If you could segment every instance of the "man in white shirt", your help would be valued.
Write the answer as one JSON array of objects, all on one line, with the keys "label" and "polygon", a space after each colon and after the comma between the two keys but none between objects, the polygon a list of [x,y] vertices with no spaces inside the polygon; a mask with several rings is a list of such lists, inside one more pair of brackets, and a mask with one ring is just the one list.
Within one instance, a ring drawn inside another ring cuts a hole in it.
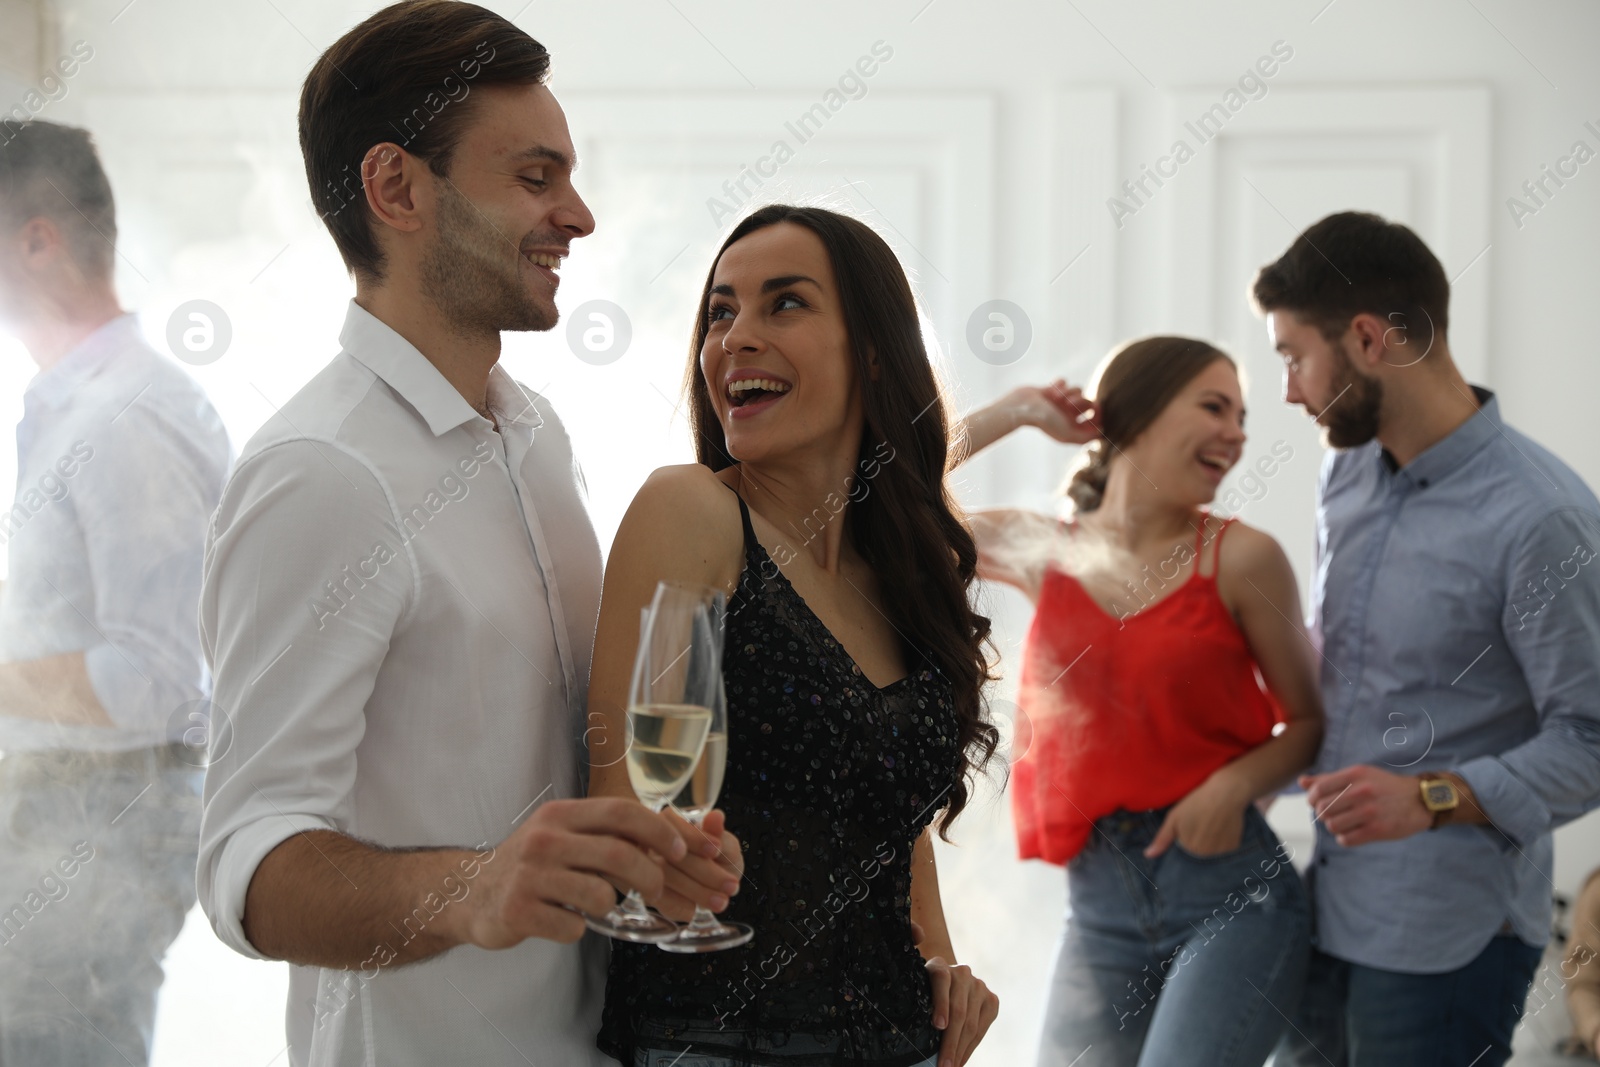
[{"label": "man in white shirt", "polygon": [[314,201],[357,282],[336,358],[261,428],[245,449],[212,522],[200,624],[232,733],[214,732],[198,870],[201,900],[219,935],[241,953],[291,960],[290,1054],[293,1064],[594,1064],[607,948],[576,912],[604,913],[620,888],[634,888],[683,919],[697,902],[720,910],[737,887],[737,844],[719,822],[688,851],[677,823],[626,800],[581,799],[586,690],[602,569],[569,440],[553,409],[499,368],[500,330],[549,330],[556,322],[554,267],[595,223],[571,183],[574,151],[561,109],[543,82],[550,60],[542,46],[504,19],[472,4],[427,0],[384,8],[333,45],[309,73],[301,98],[300,131]]},{"label": "man in white shirt", "polygon": [[144,342],[134,316],[121,310],[113,282],[115,214],[112,192],[87,131],[44,122],[9,124],[0,154],[0,326],[20,339],[40,368],[24,393],[14,503],[0,517],[9,570],[0,610],[0,1064],[59,1065],[148,1062],[164,955],[192,906],[208,691],[195,623],[205,528],[227,474],[230,447],[220,420],[195,381]]}]

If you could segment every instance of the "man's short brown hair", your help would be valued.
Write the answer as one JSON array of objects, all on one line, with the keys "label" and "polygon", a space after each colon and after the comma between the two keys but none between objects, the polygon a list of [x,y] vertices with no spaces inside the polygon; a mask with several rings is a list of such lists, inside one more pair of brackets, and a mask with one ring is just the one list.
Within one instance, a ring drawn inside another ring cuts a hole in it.
[{"label": "man's short brown hair", "polygon": [[490,84],[543,84],[549,69],[549,54],[541,44],[506,19],[480,6],[455,0],[406,0],[380,10],[345,34],[319,58],[304,82],[299,109],[299,133],[313,205],[329,230],[348,269],[358,277],[382,278],[384,262],[362,186],[361,163],[375,144],[392,142],[427,162],[431,173],[446,178],[454,151],[474,111],[471,90]]},{"label": "man's short brown hair", "polygon": [[39,120],[19,124],[4,120],[4,141],[0,145],[0,222],[11,232],[33,218],[48,217],[61,231],[72,259],[86,276],[100,281],[112,277],[117,233],[113,192],[88,130]]},{"label": "man's short brown hair", "polygon": [[1366,312],[1404,330],[1424,350],[1433,336],[1444,337],[1447,331],[1450,284],[1441,263],[1410,228],[1366,212],[1343,212],[1327,216],[1304,231],[1278,260],[1261,268],[1252,287],[1252,298],[1260,313],[1283,309],[1316,326],[1331,343],[1342,336],[1355,316]]}]

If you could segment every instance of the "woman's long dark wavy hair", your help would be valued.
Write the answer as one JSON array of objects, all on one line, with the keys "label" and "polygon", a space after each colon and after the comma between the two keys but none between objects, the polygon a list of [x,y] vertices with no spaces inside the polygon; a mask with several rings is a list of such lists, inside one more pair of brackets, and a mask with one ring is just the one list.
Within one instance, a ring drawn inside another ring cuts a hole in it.
[{"label": "woman's long dark wavy hair", "polygon": [[[978,557],[975,543],[944,483],[949,457],[949,410],[923,344],[913,293],[898,259],[879,235],[859,221],[825,209],[781,204],[763,207],[742,220],[723,243],[707,275],[700,299],[685,385],[698,461],[716,472],[734,464],[698,361],[709,330],[709,300],[717,263],[727,247],[752,232],[785,222],[805,227],[823,241],[835,276],[865,417],[859,460],[867,461],[881,442],[893,448],[862,501],[849,503],[851,543],[876,574],[886,616],[900,634],[909,665],[923,660],[953,686],[961,761],[939,829],[943,838],[969,798],[969,783],[992,758],[1000,736],[984,710],[982,688],[993,678],[988,651],[991,620],[974,610],[970,596]],[[871,362],[876,361],[880,380],[874,381]]]}]

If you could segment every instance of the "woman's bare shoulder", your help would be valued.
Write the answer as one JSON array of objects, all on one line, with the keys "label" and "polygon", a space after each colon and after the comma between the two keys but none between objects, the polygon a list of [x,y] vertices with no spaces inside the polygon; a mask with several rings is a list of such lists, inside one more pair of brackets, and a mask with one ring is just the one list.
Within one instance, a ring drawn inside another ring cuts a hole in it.
[{"label": "woman's bare shoulder", "polygon": [[[1287,573],[1291,578],[1293,572],[1287,556],[1278,541],[1270,534],[1239,520],[1227,521],[1227,531],[1220,546],[1219,571],[1225,576],[1231,574],[1237,577],[1279,577]],[[1220,530],[1223,520],[1213,519]]]},{"label": "woman's bare shoulder", "polygon": [[648,564],[656,572],[682,580],[698,580],[722,586],[737,580],[743,536],[736,495],[717,473],[698,463],[660,467],[650,474],[631,502],[613,545],[613,558],[619,553]]},{"label": "woman's bare shoulder", "polygon": [[647,478],[638,494],[689,494],[703,501],[723,497],[732,498],[728,486],[722,475],[699,463],[687,463],[657,467]]}]

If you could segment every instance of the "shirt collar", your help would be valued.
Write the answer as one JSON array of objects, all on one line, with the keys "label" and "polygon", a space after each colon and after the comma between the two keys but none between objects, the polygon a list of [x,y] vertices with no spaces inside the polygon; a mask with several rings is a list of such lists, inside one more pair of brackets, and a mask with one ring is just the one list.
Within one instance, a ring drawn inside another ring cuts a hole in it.
[{"label": "shirt collar", "polygon": [[497,362],[490,370],[487,386],[487,405],[500,422],[525,426],[535,431],[544,424],[536,406],[536,397],[530,394],[506,371]]},{"label": "shirt collar", "polygon": [[[481,416],[416,347],[351,299],[340,338],[344,350],[378,376],[419,413],[435,437]],[[499,421],[537,428],[544,424],[533,399],[498,363],[489,370],[486,402]]]},{"label": "shirt collar", "polygon": [[1424,451],[1397,472],[1387,450],[1380,450],[1380,456],[1387,472],[1404,474],[1422,489],[1445,477],[1504,431],[1497,398],[1491,391],[1475,385],[1471,387],[1479,403],[1479,410],[1448,435]]},{"label": "shirt collar", "polygon": [[65,402],[86,382],[100,372],[108,360],[118,352],[142,342],[136,314],[124,313],[108,321],[84,338],[51,367],[36,374],[25,389],[25,403],[55,407]]}]

